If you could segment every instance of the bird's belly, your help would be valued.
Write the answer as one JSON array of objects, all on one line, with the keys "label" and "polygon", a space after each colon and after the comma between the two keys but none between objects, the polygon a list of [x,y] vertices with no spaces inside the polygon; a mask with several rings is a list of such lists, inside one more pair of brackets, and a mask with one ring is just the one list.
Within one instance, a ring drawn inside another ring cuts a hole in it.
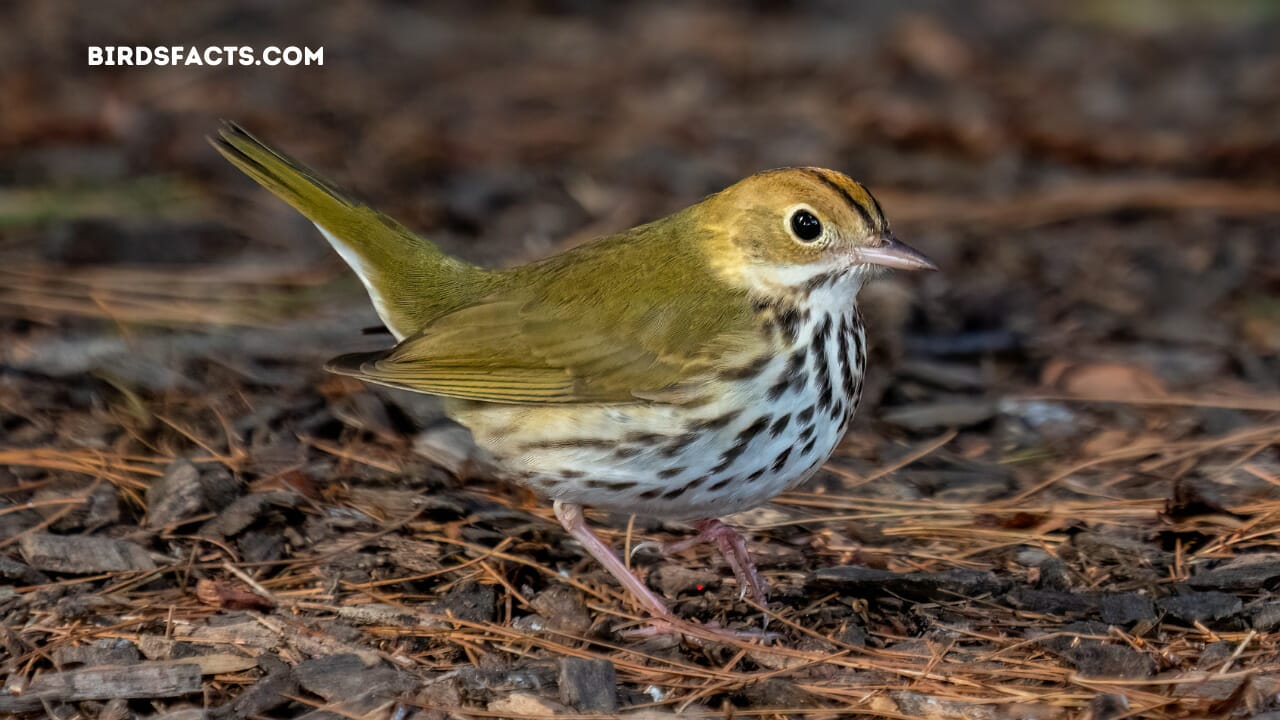
[{"label": "bird's belly", "polygon": [[[619,404],[540,406],[473,404],[453,410],[454,418],[470,428],[476,441],[506,474],[553,499],[616,511],[676,519],[718,517],[754,507],[813,476],[830,455],[844,433],[861,394],[863,354],[860,324],[837,319],[830,338],[816,348],[801,340],[761,365],[710,381],[702,392],[709,402],[681,405],[645,402]],[[857,340],[836,341],[840,330],[858,334]],[[842,346],[847,357],[838,357]]]}]

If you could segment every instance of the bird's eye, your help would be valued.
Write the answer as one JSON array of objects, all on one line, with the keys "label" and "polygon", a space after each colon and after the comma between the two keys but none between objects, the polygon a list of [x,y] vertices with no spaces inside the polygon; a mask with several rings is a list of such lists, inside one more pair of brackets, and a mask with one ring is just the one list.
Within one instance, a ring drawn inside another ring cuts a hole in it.
[{"label": "bird's eye", "polygon": [[818,238],[822,233],[822,224],[814,214],[807,210],[801,209],[793,213],[790,220],[790,227],[795,236],[802,241],[810,242]]}]

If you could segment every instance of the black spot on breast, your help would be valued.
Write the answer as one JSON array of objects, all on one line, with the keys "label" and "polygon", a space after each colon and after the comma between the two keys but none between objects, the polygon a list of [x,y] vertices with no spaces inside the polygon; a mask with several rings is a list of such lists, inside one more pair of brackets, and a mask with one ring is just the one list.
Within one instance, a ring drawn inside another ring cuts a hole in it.
[{"label": "black spot on breast", "polygon": [[767,468],[761,467],[761,468],[752,473],[746,477],[746,482],[752,482],[757,480],[761,478],[765,472]]},{"label": "black spot on breast", "polygon": [[798,424],[806,424],[811,421],[815,413],[815,408],[811,406],[796,415],[796,420]]},{"label": "black spot on breast", "polygon": [[708,492],[714,492],[722,490],[730,484],[736,481],[737,477],[730,475],[719,480],[708,488]]},{"label": "black spot on breast", "polygon": [[819,325],[814,341],[815,346],[820,346],[825,348],[825,343],[831,331],[832,325],[832,316],[829,314],[825,314],[823,322]]},{"label": "black spot on breast", "polygon": [[696,422],[689,425],[689,429],[693,431],[704,431],[720,429],[726,426],[736,418],[740,414],[741,410],[732,410],[732,411],[716,417]]},{"label": "black spot on breast", "polygon": [[657,477],[664,479],[669,479],[681,474],[687,469],[684,467],[673,467],[657,472]]},{"label": "black spot on breast", "polygon": [[831,326],[831,316],[827,315],[814,338],[813,342],[810,348],[817,383],[822,389],[822,394],[819,399],[820,408],[825,409],[829,407],[831,401],[830,380],[830,373],[826,349],[826,338]]},{"label": "black spot on breast", "polygon": [[770,425],[771,419],[771,415],[765,415],[756,419],[752,424],[748,426],[739,433],[736,439],[738,443],[744,443],[748,442]]},{"label": "black spot on breast", "polygon": [[720,460],[719,464],[710,471],[714,474],[725,470],[732,465],[735,460],[744,453],[748,446],[748,442],[738,442],[723,453]]},{"label": "black spot on breast", "polygon": [[677,436],[668,444],[662,449],[661,454],[665,457],[670,458],[681,452],[700,437],[700,433],[691,431]]},{"label": "black spot on breast", "polygon": [[726,369],[720,373],[720,377],[725,380],[744,380],[752,378],[760,374],[764,369],[772,358],[770,355],[762,355],[743,366],[735,368]]},{"label": "black spot on breast", "polygon": [[641,500],[651,500],[656,499],[664,492],[660,489],[650,489],[638,494],[637,498]]},{"label": "black spot on breast", "polygon": [[786,428],[789,424],[791,419],[791,414],[785,414],[773,422],[770,428],[770,435],[775,438],[779,436]]},{"label": "black spot on breast", "polygon": [[606,489],[620,491],[628,490],[637,486],[637,482],[633,481],[613,481],[592,479],[585,482],[587,488],[594,489]]},{"label": "black spot on breast", "polygon": [[829,384],[823,384],[818,400],[818,406],[822,409],[827,409],[831,404],[833,400],[831,388]]},{"label": "black spot on breast", "polygon": [[798,309],[794,306],[788,306],[776,315],[776,319],[781,333],[783,337],[788,343],[794,342],[800,320],[800,315]]},{"label": "black spot on breast", "polygon": [[791,454],[792,449],[789,447],[780,452],[773,462],[772,469],[775,472],[779,472],[783,467],[785,465]]},{"label": "black spot on breast", "polygon": [[801,451],[801,455],[807,455],[813,451],[816,441],[816,437],[810,439],[805,445]]},{"label": "black spot on breast", "polygon": [[684,494],[689,490],[690,485],[683,485],[669,490],[661,495],[662,499],[667,500],[673,500],[678,498]]},{"label": "black spot on breast", "polygon": [[771,400],[778,400],[786,391],[790,383],[789,378],[784,373],[770,388],[767,393],[767,397]]},{"label": "black spot on breast", "polygon": [[563,469],[558,472],[560,476],[565,479],[574,479],[584,477],[585,473],[581,471],[570,469]]},{"label": "black spot on breast", "polygon": [[802,293],[808,294],[834,280],[837,275],[835,272],[828,272],[818,274],[806,281],[802,287]]},{"label": "black spot on breast", "polygon": [[814,437],[815,427],[813,424],[808,424],[800,434],[796,442],[804,442]]},{"label": "black spot on breast", "polygon": [[616,459],[626,459],[640,454],[642,448],[635,445],[627,445],[625,446],[621,446],[615,449],[612,454]]},{"label": "black spot on breast", "polygon": [[844,413],[844,405],[843,401],[837,400],[834,404],[831,410],[831,418],[834,420],[839,419]]},{"label": "black spot on breast", "polygon": [[854,383],[852,365],[849,355],[849,350],[848,343],[852,334],[848,329],[847,318],[842,324],[841,331],[839,335],[839,360],[844,394],[847,396],[852,396]]}]

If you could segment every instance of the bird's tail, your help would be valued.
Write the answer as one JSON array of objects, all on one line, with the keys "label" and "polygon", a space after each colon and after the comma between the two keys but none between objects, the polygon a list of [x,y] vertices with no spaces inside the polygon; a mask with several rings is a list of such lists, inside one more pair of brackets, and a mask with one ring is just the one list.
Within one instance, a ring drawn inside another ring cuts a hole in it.
[{"label": "bird's tail", "polygon": [[426,239],[419,237],[392,219],[350,199],[301,164],[262,143],[239,126],[226,122],[216,137],[208,140],[228,161],[311,220],[362,281],[381,319],[398,341],[412,334],[436,317],[468,303],[486,291],[493,276],[489,272],[446,255]]}]

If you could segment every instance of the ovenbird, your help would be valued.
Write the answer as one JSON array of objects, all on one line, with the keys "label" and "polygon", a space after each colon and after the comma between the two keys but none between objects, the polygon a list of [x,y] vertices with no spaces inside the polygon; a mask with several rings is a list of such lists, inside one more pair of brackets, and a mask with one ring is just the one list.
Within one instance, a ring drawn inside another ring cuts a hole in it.
[{"label": "ovenbird", "polygon": [[925,256],[894,238],[879,204],[863,186],[838,172],[805,166],[755,174],[675,214],[527,265],[494,272],[455,259],[387,217],[349,199],[303,166],[228,123],[212,143],[229,161],[311,220],[363,282],[378,314],[399,344],[386,351],[337,357],[326,368],[374,383],[442,396],[449,416],[471,430],[476,443],[501,474],[553,500],[556,517],[661,623],[678,623],[666,606],[583,521],[582,506],[694,522],[698,536],[666,549],[674,551],[702,541],[716,542],[736,574],[742,591],[765,603],[764,585],[739,534],[715,518],[755,507],[812,476],[833,452],[859,403],[867,354],[863,323],[855,302],[860,286],[883,268],[935,269]]}]

